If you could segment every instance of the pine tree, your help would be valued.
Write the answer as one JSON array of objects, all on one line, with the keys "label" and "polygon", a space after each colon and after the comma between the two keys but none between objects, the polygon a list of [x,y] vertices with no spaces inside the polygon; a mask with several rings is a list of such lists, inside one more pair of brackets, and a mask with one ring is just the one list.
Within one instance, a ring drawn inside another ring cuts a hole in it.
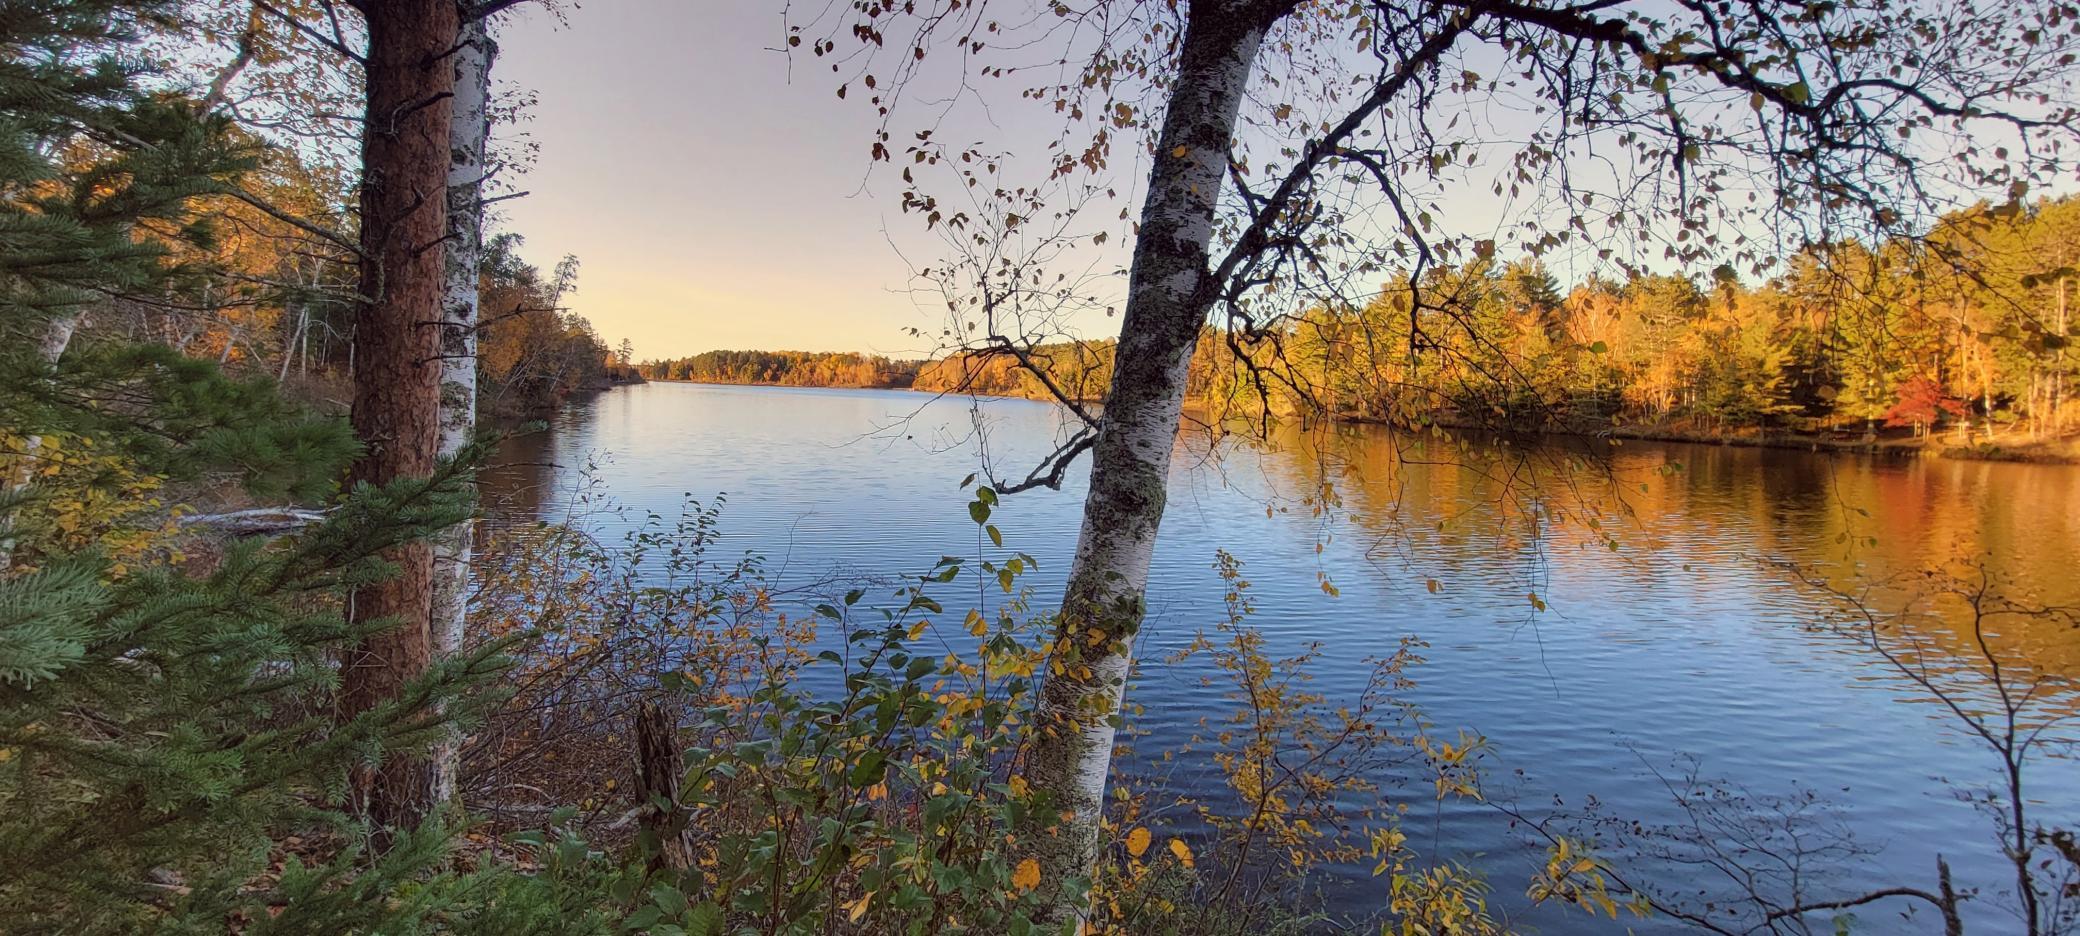
[{"label": "pine tree", "polygon": [[[379,485],[426,478],[433,470],[438,456],[442,333],[436,326],[442,319],[448,178],[454,72],[445,59],[459,37],[459,11],[453,0],[382,0],[359,5],[368,31],[361,192],[361,286],[356,324],[352,422],[365,450],[350,469],[353,481]],[[427,542],[402,543],[389,558],[397,573],[357,590],[350,605],[356,620],[391,620],[394,626],[377,631],[350,654],[344,664],[342,717],[354,718],[385,707],[433,665],[433,551]],[[356,774],[354,796],[385,837],[391,828],[410,829],[433,812],[441,785],[434,760],[423,757],[393,757]]]},{"label": "pine tree", "polygon": [[0,19],[0,375],[1,417],[0,570],[12,563],[16,509],[33,494],[27,485],[45,466],[47,437],[57,432],[147,443],[165,440],[159,426],[134,421],[138,401],[153,399],[136,385],[166,377],[143,360],[108,353],[80,366],[66,360],[83,316],[101,301],[153,289],[171,273],[160,245],[135,233],[143,226],[163,237],[206,242],[209,230],[193,221],[190,203],[251,163],[251,150],[231,144],[224,122],[202,117],[192,103],[157,99],[139,87],[147,66],[124,53],[149,24],[167,20],[172,5],[161,0],[30,0],[9,3]]},{"label": "pine tree", "polygon": [[321,808],[337,800],[349,768],[400,750],[424,749],[446,730],[438,707],[497,663],[482,653],[434,667],[387,703],[337,725],[326,701],[337,678],[332,656],[392,622],[347,623],[336,596],[390,572],[377,557],[463,514],[453,469],[434,480],[357,489],[316,527],[291,538],[232,542],[207,576],[164,565],[117,577],[93,554],[56,558],[41,569],[0,581],[0,836],[0,916],[26,928],[145,929],[197,912],[262,898],[238,896],[240,887],[266,866],[273,833],[325,819],[353,838],[351,825]]},{"label": "pine tree", "polygon": [[[151,0],[11,0],[0,7],[0,406],[7,486],[0,499],[10,562],[0,568],[0,918],[9,932],[222,932],[241,919],[251,932],[414,931],[463,925],[463,902],[498,893],[500,882],[439,871],[454,841],[436,822],[393,830],[393,848],[370,858],[364,829],[343,809],[352,772],[435,744],[476,702],[463,693],[498,666],[494,649],[444,660],[401,682],[390,696],[338,718],[339,658],[396,626],[394,618],[348,618],[343,597],[392,576],[391,556],[466,515],[465,480],[476,451],[418,477],[335,492],[345,464],[360,451],[348,426],[285,401],[265,377],[236,379],[167,347],[127,344],[78,326],[110,297],[149,295],[180,273],[156,245],[174,237],[207,245],[191,203],[231,183],[253,154],[191,101],[143,91],[144,64],[124,57],[143,31],[177,26],[174,3]],[[118,564],[98,541],[76,546],[35,522],[51,467],[85,465],[88,486],[138,474],[242,487],[259,498],[337,499],[319,523],[285,537],[222,537],[196,560],[181,559],[190,542],[165,513],[101,539],[146,540],[141,560]],[[308,869],[291,863],[265,888],[280,836],[303,831],[343,844],[334,857]]]}]

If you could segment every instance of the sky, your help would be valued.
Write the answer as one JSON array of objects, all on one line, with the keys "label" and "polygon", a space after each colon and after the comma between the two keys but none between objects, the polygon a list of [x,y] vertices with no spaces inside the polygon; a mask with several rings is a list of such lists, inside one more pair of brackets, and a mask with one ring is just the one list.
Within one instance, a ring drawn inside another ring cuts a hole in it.
[{"label": "sky", "polygon": [[[948,319],[938,297],[916,293],[913,269],[939,263],[946,247],[916,216],[900,212],[897,169],[869,158],[879,120],[855,83],[849,100],[840,100],[827,60],[784,52],[786,0],[593,0],[552,13],[541,4],[522,4],[498,18],[497,83],[534,99],[523,121],[494,133],[524,133],[539,149],[535,164],[510,184],[530,194],[498,204],[495,225],[525,237],[521,255],[546,271],[568,253],[582,264],[570,308],[587,318],[610,345],[631,341],[638,359],[674,358],[715,349],[858,351],[915,359],[939,351],[935,333]],[[942,143],[977,141],[1034,154],[1062,125],[1043,105],[1015,101],[1016,78],[953,108],[939,129]],[[1523,237],[1515,224],[1539,210],[1515,199],[1490,197],[1486,184],[1508,168],[1507,161],[1463,170],[1473,185],[1449,187],[1428,204],[1447,226],[1475,238]],[[1498,96],[1438,105],[1449,134],[1505,145],[1523,138],[1535,121],[1523,105]],[[1112,203],[1086,214],[1112,224],[1111,240],[1088,261],[1101,280],[1097,291],[1114,290],[1131,241]],[[1128,144],[1114,150],[1115,202],[1130,201],[1142,167]],[[1069,323],[1087,339],[1116,335],[1117,320],[1086,310]],[[910,119],[950,82],[942,73],[906,99]],[[1546,259],[1564,284],[1592,272],[1578,260]],[[1620,244],[1636,263],[1656,264],[1660,244]],[[1571,173],[1587,177],[1603,160],[1570,158]],[[900,153],[908,138],[900,121],[891,147]],[[1490,72],[1501,68],[1477,55],[1467,61]]]},{"label": "sky", "polygon": [[[537,162],[513,184],[530,195],[498,204],[497,228],[524,236],[523,257],[545,270],[570,253],[582,264],[570,308],[589,319],[611,347],[629,339],[638,359],[674,358],[715,349],[858,351],[915,359],[944,350],[934,334],[948,319],[939,296],[915,293],[914,268],[932,266],[948,255],[944,242],[899,208],[898,167],[873,164],[869,153],[879,121],[855,82],[849,100],[840,100],[829,64],[801,51],[784,55],[786,0],[595,0],[554,13],[539,4],[521,4],[497,20],[499,87],[534,97],[523,123],[493,132],[524,132],[539,148]],[[937,139],[1038,155],[1063,125],[1046,105],[1017,100],[1014,80],[974,82],[982,90],[946,110]],[[1115,148],[1109,175],[1119,191],[1083,215],[1082,233],[1110,228],[1107,247],[1090,247],[1069,267],[1096,272],[1099,296],[1121,292],[1131,233],[1115,217],[1146,170],[1132,144]],[[1502,236],[1505,221],[1526,208],[1486,192],[1489,170],[1479,170],[1482,184],[1447,193],[1433,205],[1458,230]],[[919,116],[953,81],[940,65],[906,100],[891,146],[899,154]],[[1450,112],[1462,137],[1478,122],[1496,140],[1523,134],[1522,114]],[[1067,330],[1086,339],[1116,335],[1118,320],[1086,309],[1068,319]],[[1061,51],[1038,46],[992,54],[992,63]],[[1569,282],[1587,270],[1555,269]]]},{"label": "sky", "polygon": [[855,351],[920,357],[934,342],[906,334],[905,328],[936,329],[944,308],[919,305],[909,293],[911,262],[928,265],[935,240],[924,237],[918,220],[897,210],[895,184],[880,181],[864,190],[876,117],[861,100],[838,100],[832,75],[796,56],[791,80],[777,1],[594,0],[564,12],[568,24],[528,3],[500,20],[495,78],[537,96],[523,129],[540,147],[538,161],[515,185],[531,194],[500,205],[501,227],[527,239],[521,254],[545,270],[567,253],[578,256],[582,269],[570,308],[589,319],[611,346],[630,339],[639,359],[676,357],[713,349]]},{"label": "sky", "polygon": [[[784,52],[786,0],[596,0],[554,13],[541,4],[522,4],[498,19],[495,78],[502,88],[533,96],[527,119],[516,128],[539,146],[537,161],[515,185],[531,194],[499,205],[498,227],[524,236],[523,256],[546,271],[567,253],[581,260],[578,289],[568,302],[612,345],[630,339],[638,359],[672,358],[715,349],[853,351],[926,358],[944,350],[934,334],[948,319],[939,294],[919,295],[912,271],[947,258],[945,242],[900,208],[899,165],[874,164],[869,154],[879,122],[853,75],[849,100],[840,100],[828,60]],[[1044,148],[1064,126],[1047,105],[1019,100],[1023,79],[972,82],[977,91],[941,111],[939,98],[956,85],[950,65],[933,58],[904,101],[890,146],[900,158],[910,130],[935,119],[942,143],[976,143],[1033,160],[1010,173],[1013,184],[1035,180]],[[1131,240],[1126,222],[1115,220],[1146,170],[1132,144],[1116,147],[1109,167],[1115,195],[1097,199],[1076,225],[1083,234],[1107,231],[1106,247],[1084,246],[1076,258],[1049,269],[1096,276],[1082,285],[1099,296],[1120,293]],[[1087,308],[1067,318],[1065,330],[1089,339],[1116,335],[1119,320]],[[1052,43],[990,53],[991,64],[1043,62],[1061,51]],[[1482,197],[1467,214],[1497,215],[1501,207]]]}]

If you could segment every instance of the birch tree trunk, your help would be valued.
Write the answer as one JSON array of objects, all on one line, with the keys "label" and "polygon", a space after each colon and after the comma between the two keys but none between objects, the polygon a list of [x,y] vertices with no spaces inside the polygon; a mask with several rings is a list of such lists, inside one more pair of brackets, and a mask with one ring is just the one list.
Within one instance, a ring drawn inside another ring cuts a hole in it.
[{"label": "birch tree trunk", "polygon": [[[484,18],[464,22],[453,61],[454,91],[447,187],[447,232],[442,312],[439,456],[452,459],[469,441],[475,430],[477,394],[477,325],[480,306],[479,281],[482,247],[482,196],[489,128],[490,67],[497,51]],[[459,652],[464,644],[472,528],[467,522],[446,529],[435,539],[431,623],[435,654],[445,656]],[[435,799],[445,802],[455,794],[459,739],[452,735],[436,749]]]},{"label": "birch tree trunk", "polygon": [[[1154,156],[1134,254],[1115,370],[1093,454],[1092,474],[1078,544],[1062,603],[1049,671],[1040,692],[1024,774],[1029,783],[1067,817],[1062,827],[1028,836],[1024,846],[1039,860],[1046,886],[1053,888],[1091,871],[1132,639],[1141,622],[1150,561],[1166,502],[1167,474],[1182,414],[1187,368],[1210,301],[1208,255],[1217,197],[1221,188],[1240,102],[1268,25],[1277,17],[1261,4],[1200,0],[1189,7],[1179,64]],[[1057,897],[1048,922],[1058,925],[1083,915],[1085,903],[1065,890]]]},{"label": "birch tree trunk", "polygon": [[[6,473],[5,500],[11,501],[28,487],[35,477],[44,442],[42,434],[32,432],[22,438],[21,450]],[[83,313],[71,312],[48,321],[39,343],[39,357],[46,367],[55,369],[61,359],[80,323]],[[14,522],[16,504],[0,502],[0,577],[4,577],[11,569],[16,540]]]},{"label": "birch tree trunk", "polygon": [[[400,479],[430,477],[437,461],[440,392],[440,330],[453,67],[446,59],[459,33],[456,0],[363,0],[368,36],[366,105],[361,196],[361,282],[354,343],[352,423],[366,450],[349,472],[349,481],[382,485]],[[345,656],[340,705],[347,719],[395,699],[433,661],[430,627],[432,560],[431,545],[419,541],[384,555],[398,569],[392,577],[355,589],[348,610],[355,623],[389,620],[394,626],[365,640]],[[393,753],[353,776],[354,804],[375,826],[377,848],[386,848],[393,830],[416,827],[435,808],[433,759]]]}]

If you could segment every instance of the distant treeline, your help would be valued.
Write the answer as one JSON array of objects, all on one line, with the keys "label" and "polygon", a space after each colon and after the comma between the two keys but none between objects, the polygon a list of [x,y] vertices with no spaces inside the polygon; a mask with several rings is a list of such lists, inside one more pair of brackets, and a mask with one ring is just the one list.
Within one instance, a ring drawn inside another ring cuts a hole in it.
[{"label": "distant treeline", "polygon": [[[1705,277],[1640,273],[1621,280],[1595,277],[1567,287],[1535,259],[1435,267],[1416,281],[1402,276],[1362,305],[1317,305],[1250,343],[1209,328],[1189,365],[1188,392],[1199,403],[1229,414],[1324,412],[1345,418],[1415,424],[1434,422],[1580,431],[1651,428],[1708,438],[1786,431],[1913,429],[1971,425],[1980,435],[2012,430],[2037,438],[2062,435],[2076,423],[2080,354],[2068,354],[2076,316],[2069,313],[2080,257],[2080,200],[2054,200],[2010,212],[1979,210],[1951,215],[1926,238],[1869,246],[1852,242],[1812,248],[1789,259],[1781,275],[1758,285],[1743,284],[1727,269]],[[1041,344],[1024,353],[1043,378],[1006,351],[966,351],[918,364],[852,354],[717,352],[642,367],[647,376],[720,382],[850,387],[914,386],[917,390],[1100,401],[1110,384],[1114,348],[1111,340]]]},{"label": "distant treeline", "polygon": [[[677,359],[645,361],[635,367],[644,378],[730,384],[852,388],[912,388],[925,391],[1046,399],[1053,397],[1042,381],[1008,354],[959,353],[933,361],[905,360],[846,352],[749,351],[720,350]],[[1067,342],[1040,346],[1028,354],[1065,392],[1078,400],[1100,400],[1110,381],[1111,341],[1079,344]]]},{"label": "distant treeline", "polygon": [[809,387],[871,388],[908,387],[916,379],[921,362],[896,360],[880,356],[843,352],[753,351],[712,351],[684,358],[640,363],[637,368],[644,378],[737,384],[758,384]]}]

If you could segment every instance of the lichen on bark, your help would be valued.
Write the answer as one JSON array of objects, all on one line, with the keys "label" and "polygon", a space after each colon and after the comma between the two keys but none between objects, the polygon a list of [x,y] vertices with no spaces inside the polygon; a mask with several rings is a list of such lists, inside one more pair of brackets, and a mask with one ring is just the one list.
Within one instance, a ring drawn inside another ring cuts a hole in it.
[{"label": "lichen on bark", "polygon": [[1026,780],[1064,821],[1040,818],[1022,836],[1022,848],[1040,862],[1047,885],[1057,889],[1044,920],[1053,925],[1079,919],[1086,910],[1083,892],[1069,883],[1088,879],[1096,854],[1106,783],[1131,654],[1131,640],[1141,627],[1149,565],[1167,501],[1167,477],[1183,406],[1187,367],[1209,305],[1207,261],[1216,202],[1227,166],[1238,109],[1265,32],[1282,8],[1277,4],[1205,1],[1190,6],[1171,97],[1157,141],[1134,256],[1112,384],[1092,456],[1092,475],[1077,549],[1056,623],[1049,670],[1041,688],[1024,765]]}]

